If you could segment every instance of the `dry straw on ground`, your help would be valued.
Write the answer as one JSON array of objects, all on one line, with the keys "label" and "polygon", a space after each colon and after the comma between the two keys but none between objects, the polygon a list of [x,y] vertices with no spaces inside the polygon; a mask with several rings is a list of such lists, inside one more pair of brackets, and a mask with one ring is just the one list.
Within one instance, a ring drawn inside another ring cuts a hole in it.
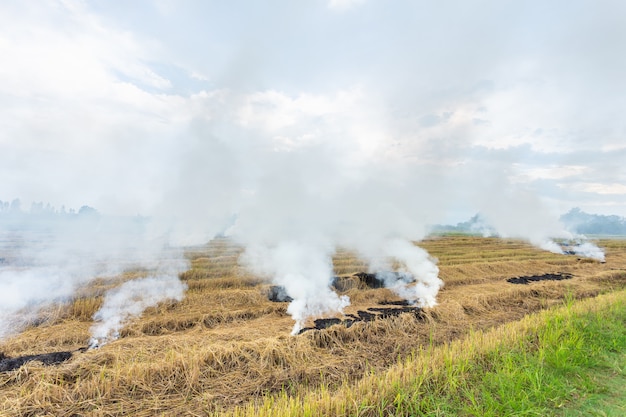
[{"label": "dry straw on ground", "polygon": [[[269,284],[252,276],[236,263],[240,250],[223,239],[189,252],[193,268],[181,275],[189,287],[186,298],[181,303],[165,303],[150,309],[123,329],[121,338],[99,349],[77,354],[61,365],[47,367],[33,361],[14,371],[0,374],[0,415],[150,415],[186,413],[201,415],[263,400],[264,395],[273,393],[304,394],[310,389],[324,387],[330,392],[345,383],[355,383],[371,373],[392,369],[399,359],[413,356],[424,346],[437,346],[460,338],[473,330],[486,329],[523,318],[527,314],[562,303],[564,299],[587,298],[626,287],[626,241],[604,240],[598,243],[607,250],[607,263],[547,253],[519,241],[465,236],[447,236],[430,239],[419,244],[438,259],[445,286],[439,294],[439,305],[418,316],[410,314],[350,326],[334,326],[322,331],[310,331],[296,337],[289,336],[293,322],[286,312],[287,303],[271,303],[265,296]],[[129,274],[83,288],[75,300],[43,312],[41,318],[21,334],[0,345],[0,350],[10,357],[59,350],[73,350],[85,345],[93,313],[100,307],[104,290],[134,277]],[[358,284],[344,288],[354,304],[345,311],[352,314],[397,298],[388,290],[367,288]],[[347,277],[366,268],[363,262],[347,252],[339,252],[335,258],[336,274]],[[506,278],[560,272],[574,275],[570,280],[537,282],[527,285],[508,284]]]}]

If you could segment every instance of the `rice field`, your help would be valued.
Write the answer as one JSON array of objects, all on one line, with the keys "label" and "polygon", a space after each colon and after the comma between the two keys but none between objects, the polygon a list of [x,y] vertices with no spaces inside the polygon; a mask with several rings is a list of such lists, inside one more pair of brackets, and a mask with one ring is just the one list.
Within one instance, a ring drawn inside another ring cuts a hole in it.
[{"label": "rice field", "polygon": [[[242,250],[223,238],[186,251],[192,268],[180,275],[188,287],[184,301],[162,303],[126,325],[117,340],[97,349],[74,353],[69,361],[48,366],[33,360],[15,370],[0,373],[0,415],[19,416],[201,415],[229,413],[254,415],[276,403],[297,398],[320,402],[336,395],[353,398],[370,378],[384,378],[407,361],[417,361],[428,350],[466,342],[477,332],[496,332],[508,323],[521,323],[528,315],[626,288],[626,240],[611,239],[596,241],[606,252],[606,262],[544,252],[518,240],[456,235],[431,237],[418,244],[437,258],[444,287],[439,293],[437,306],[420,312],[354,322],[350,327],[340,324],[290,337],[293,321],[286,312],[288,303],[268,301],[269,283],[252,275],[236,262]],[[101,307],[105,291],[141,273],[132,271],[117,277],[98,280],[81,289],[75,299],[43,311],[24,332],[1,343],[0,352],[11,357],[58,351],[76,351],[87,344],[93,314]],[[388,289],[364,286],[354,274],[367,271],[367,265],[348,251],[339,251],[334,258],[335,274],[343,279],[341,293],[350,296],[351,304],[345,311],[346,316],[359,317],[359,312],[371,312],[383,307],[392,308],[401,300]],[[376,410],[359,410],[335,402],[320,415],[350,413],[362,415],[378,415]],[[525,285],[508,283],[509,278],[548,275],[568,276],[568,279],[531,282]]]}]

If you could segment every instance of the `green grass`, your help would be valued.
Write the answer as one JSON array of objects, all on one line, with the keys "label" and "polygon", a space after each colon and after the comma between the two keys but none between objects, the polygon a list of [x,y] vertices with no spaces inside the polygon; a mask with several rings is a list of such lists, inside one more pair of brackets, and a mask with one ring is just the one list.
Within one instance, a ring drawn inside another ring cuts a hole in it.
[{"label": "green grass", "polygon": [[419,378],[410,386],[397,386],[395,399],[391,405],[386,399],[375,406],[379,415],[408,416],[611,416],[626,416],[626,303],[622,302],[603,310],[574,315],[555,314],[547,316],[544,325],[524,337],[512,348],[495,349],[480,356],[461,359],[447,357],[442,372],[429,378]]},{"label": "green grass", "polygon": [[443,345],[432,344],[415,350],[413,354],[383,372],[374,371],[356,383],[347,382],[339,387],[304,389],[300,392],[266,396],[259,401],[233,409],[231,416],[356,416],[363,417],[386,416],[626,416],[626,289],[591,299],[579,300],[567,296],[563,305],[527,316],[521,320],[486,330],[472,331],[465,337]]}]

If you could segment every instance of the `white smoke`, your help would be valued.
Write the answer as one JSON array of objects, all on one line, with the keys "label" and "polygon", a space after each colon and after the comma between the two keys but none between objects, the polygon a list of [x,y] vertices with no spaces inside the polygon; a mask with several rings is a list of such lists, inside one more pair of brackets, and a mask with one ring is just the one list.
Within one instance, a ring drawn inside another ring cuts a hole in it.
[{"label": "white smoke", "polygon": [[55,301],[61,302],[66,300],[73,294],[81,279],[74,268],[65,269],[53,266],[33,267],[18,266],[10,267],[1,266],[0,273],[0,340],[18,332],[29,323],[35,320],[39,309]]},{"label": "white smoke", "polygon": [[[518,222],[512,222],[508,219],[496,221],[499,226],[492,227],[496,235],[503,237],[521,238],[526,240],[533,245],[541,249],[557,254],[563,254],[572,253],[601,261],[605,259],[604,251],[594,243],[589,241],[584,236],[575,234],[569,231],[560,224],[554,216],[550,216],[547,212],[538,210],[533,212],[525,208],[522,214],[514,208],[510,212],[512,215],[517,216]],[[566,249],[563,244],[558,242],[564,242]]]},{"label": "white smoke", "polygon": [[[586,241],[586,237],[577,235],[567,230],[554,214],[550,213],[546,205],[537,195],[514,184],[507,183],[504,179],[496,177],[490,180],[491,187],[486,187],[486,192],[494,193],[490,196],[484,196],[484,200],[479,202],[482,211],[480,217],[498,236],[524,239],[538,248],[557,254],[565,254],[566,252],[558,241],[572,242],[578,241],[569,248],[580,255],[599,260],[604,260],[604,252],[591,242]],[[493,188],[506,191],[496,193]]]},{"label": "white smoke", "polygon": [[556,218],[545,211],[538,209],[534,211],[526,205],[521,211],[519,207],[514,207],[506,211],[518,221],[513,221],[509,218],[500,218],[496,216],[490,218],[494,223],[485,224],[481,223],[483,230],[490,230],[489,235],[494,236],[520,238],[524,239],[538,248],[557,254],[574,254],[602,261],[606,260],[604,251],[594,243],[587,240],[585,236],[572,233],[559,223]]},{"label": "white smoke", "polygon": [[604,250],[600,248],[594,243],[587,240],[586,236],[582,235],[576,235],[572,238],[564,242],[562,247],[563,253],[577,255],[597,260],[601,262],[605,262],[605,255]]},{"label": "white smoke", "polygon": [[164,237],[151,234],[155,230],[144,218],[102,216],[92,210],[86,209],[78,213],[57,212],[51,209],[46,213],[16,211],[1,214],[0,252],[3,256],[0,265],[0,339],[11,336],[30,324],[38,321],[41,310],[54,305],[72,302],[77,291],[97,278],[111,279],[127,271],[144,271],[158,275],[163,285],[155,286],[148,300],[158,300],[159,296],[154,291],[162,291],[165,297],[169,294],[167,286],[179,289],[178,274],[186,269],[187,263],[181,252],[168,249]]},{"label": "white smoke", "polygon": [[[434,305],[441,282],[437,277],[437,268],[425,252],[409,242],[425,237],[427,223],[432,216],[432,209],[440,204],[438,197],[423,201],[414,190],[431,188],[432,177],[427,181],[408,168],[407,164],[400,161],[393,163],[368,156],[368,148],[374,144],[351,132],[353,114],[326,114],[333,106],[333,102],[321,109],[308,107],[311,97],[295,99],[291,105],[296,108],[301,106],[304,113],[297,125],[278,123],[284,119],[277,114],[247,120],[247,128],[256,128],[247,135],[255,140],[253,153],[239,147],[241,166],[231,167],[248,173],[247,193],[242,195],[236,223],[229,231],[231,237],[245,247],[242,263],[253,271],[284,287],[293,300],[288,309],[295,322],[293,333],[297,333],[308,319],[324,315],[340,314],[349,301],[347,297],[340,297],[330,287],[333,274],[332,256],[338,248],[353,250],[370,263],[381,256],[396,259],[413,278],[403,292],[399,283],[388,283],[408,299],[426,306]],[[282,106],[288,98],[275,94],[262,99],[269,100],[260,111]],[[355,106],[354,101],[363,100],[358,94],[349,100],[344,95],[337,100]],[[348,129],[340,144],[335,141],[335,130]],[[315,134],[300,141],[308,130],[314,127]],[[293,120],[294,109],[289,107],[290,117],[283,120]],[[269,116],[279,119],[268,126]],[[386,266],[376,272],[389,271]],[[276,148],[277,137],[281,146]]]},{"label": "white smoke", "polygon": [[142,314],[145,309],[167,300],[182,301],[187,286],[179,280],[177,274],[181,269],[174,269],[162,274],[126,282],[106,294],[103,305],[94,315],[95,324],[90,328],[91,338],[89,344],[90,348],[100,347],[109,342],[117,339],[124,324],[130,320]]},{"label": "white smoke", "polygon": [[293,318],[295,322],[292,334],[297,334],[303,327],[307,318],[339,313],[350,304],[348,296],[338,296],[330,287],[333,274],[331,252],[328,247],[312,244],[305,244],[295,241],[285,241],[272,246],[262,246],[250,245],[242,256],[242,262],[247,265],[255,272],[262,276],[269,277],[275,283],[284,287],[287,293],[293,300],[290,304],[287,311]]},{"label": "white smoke", "polygon": [[544,250],[554,253],[559,254],[563,254],[564,252],[561,246],[553,240],[547,239],[539,241],[537,241],[531,240],[531,243],[536,246]]},{"label": "white smoke", "polygon": [[397,276],[394,274],[383,274],[387,286],[393,290],[401,297],[409,301],[414,302],[421,307],[433,307],[436,303],[436,297],[439,290],[443,285],[443,281],[438,276],[439,270],[434,259],[424,250],[405,240],[397,239],[387,241],[383,248],[382,254],[401,264],[399,271],[401,279],[392,279]]},{"label": "white smoke", "polygon": [[605,255],[604,251],[592,242],[582,242],[582,243],[575,245],[571,247],[575,254],[586,257],[591,258],[603,262],[605,261]]},{"label": "white smoke", "polygon": [[566,232],[562,234],[568,236],[561,245],[553,240],[546,239],[540,242],[530,242],[542,249],[558,254],[573,254],[597,260],[603,262],[605,261],[605,255],[604,250],[599,247],[594,243],[589,241],[583,236],[570,234]]}]

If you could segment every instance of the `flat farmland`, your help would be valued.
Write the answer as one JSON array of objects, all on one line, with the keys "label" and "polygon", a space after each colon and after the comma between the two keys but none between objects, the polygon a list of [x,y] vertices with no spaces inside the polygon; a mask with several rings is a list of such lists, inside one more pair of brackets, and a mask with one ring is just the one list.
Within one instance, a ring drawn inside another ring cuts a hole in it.
[{"label": "flat farmland", "polygon": [[343,314],[308,323],[311,329],[292,337],[293,320],[287,313],[288,302],[269,301],[270,283],[250,274],[237,261],[242,250],[224,239],[186,250],[192,268],[180,275],[188,287],[184,301],[162,303],[125,325],[119,339],[96,349],[77,351],[87,344],[93,314],[102,306],[104,292],[120,283],[142,275],[142,271],[127,272],[119,276],[102,278],[81,289],[74,299],[46,309],[21,333],[0,344],[0,352],[11,358],[51,352],[74,351],[70,360],[47,366],[38,361],[28,362],[14,370],[0,373],[0,415],[200,415],[234,412],[267,402],[273,395],[300,396],[319,389],[330,392],[380,373],[421,352],[459,340],[472,333],[519,321],[529,314],[626,288],[626,239],[599,239],[596,243],[606,251],[606,262],[545,252],[519,240],[456,235],[434,236],[417,244],[437,259],[444,286],[438,295],[438,306],[421,310],[407,306],[388,288],[372,288],[355,274],[367,272],[369,266],[349,252],[339,251],[333,259],[337,291],[352,301]]}]

